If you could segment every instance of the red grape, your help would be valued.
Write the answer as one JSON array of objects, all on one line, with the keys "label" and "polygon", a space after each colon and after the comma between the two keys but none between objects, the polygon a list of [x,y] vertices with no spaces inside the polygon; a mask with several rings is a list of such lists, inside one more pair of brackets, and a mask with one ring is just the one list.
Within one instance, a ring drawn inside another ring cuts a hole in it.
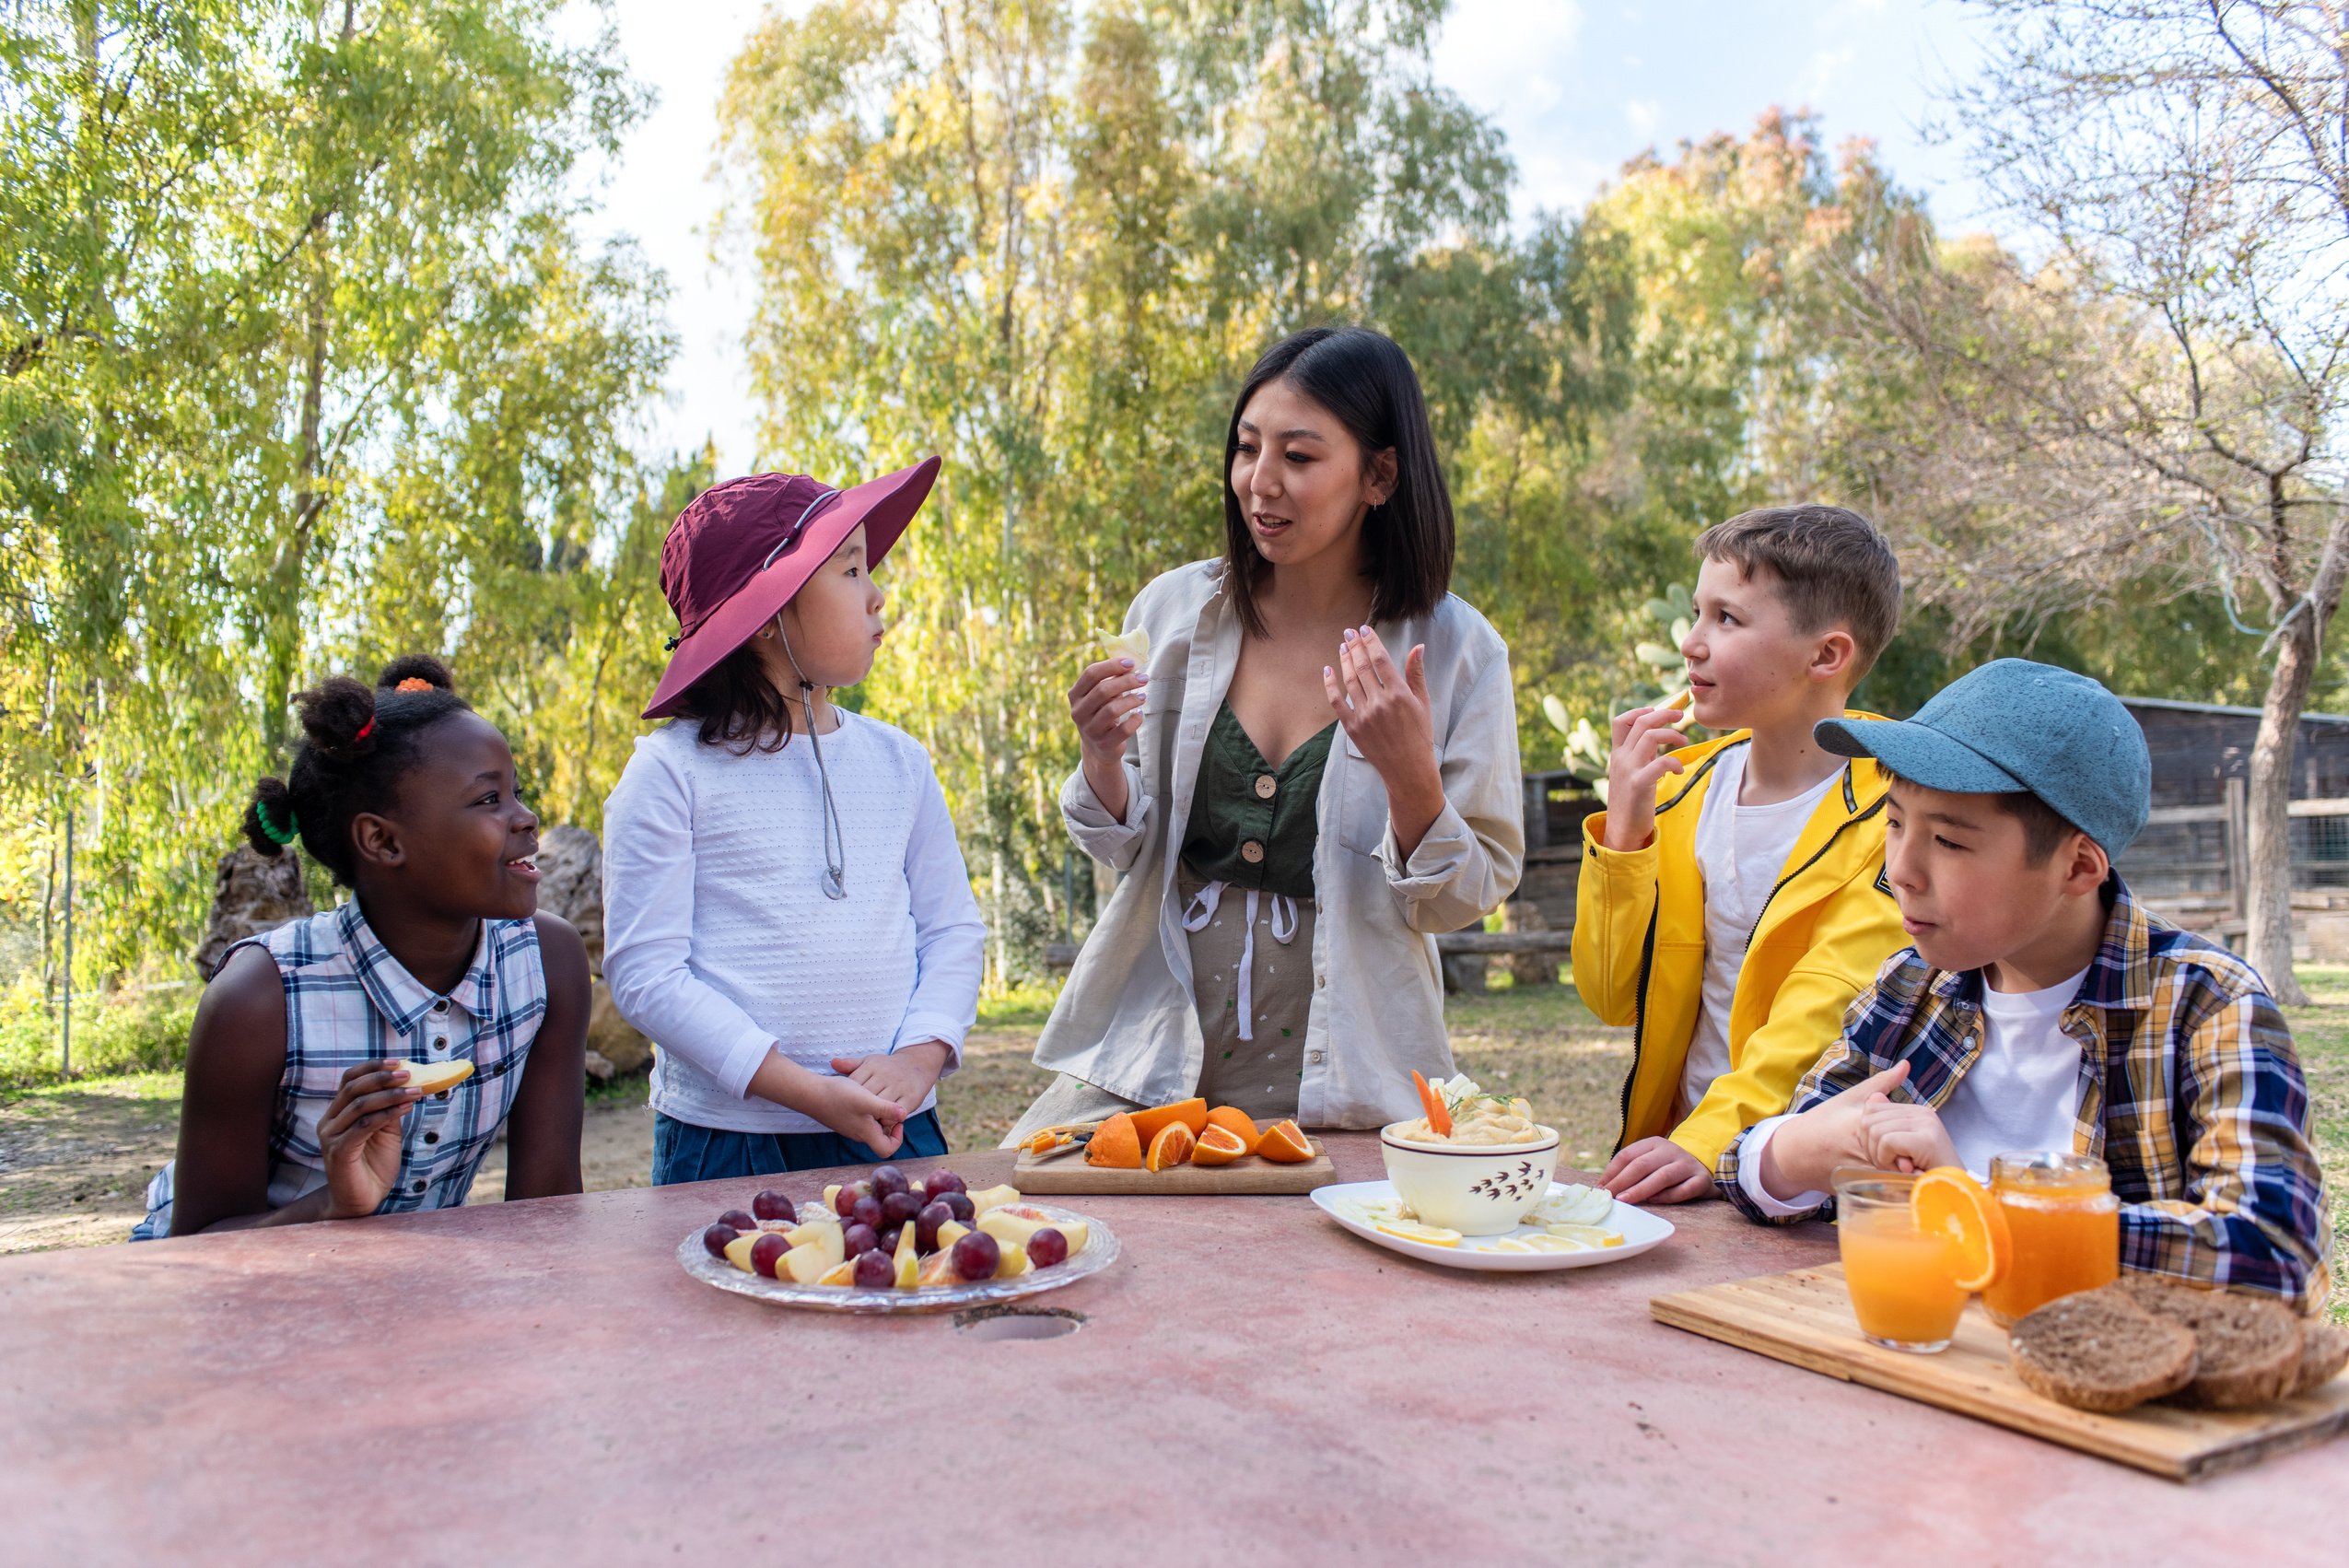
[{"label": "red grape", "polygon": [[752,1212],[758,1220],[796,1222],[796,1209],[791,1199],[782,1193],[771,1189],[760,1191],[752,1201]]},{"label": "red grape", "polygon": [[727,1245],[736,1239],[741,1233],[734,1226],[721,1222],[708,1226],[702,1235],[706,1248],[713,1256],[722,1258]]},{"label": "red grape", "polygon": [[844,1256],[854,1258],[879,1246],[879,1235],[872,1227],[860,1223],[850,1223],[843,1233]]},{"label": "red grape", "polygon": [[881,1203],[881,1216],[882,1224],[900,1224],[915,1217],[925,1205],[923,1200],[907,1192],[900,1191],[888,1195]]},{"label": "red grape", "polygon": [[845,1219],[851,1215],[854,1204],[860,1198],[872,1196],[872,1188],[869,1181],[860,1180],[854,1183],[841,1185],[835,1196],[834,1206],[836,1212]]},{"label": "red grape", "polygon": [[995,1237],[986,1232],[973,1231],[955,1241],[952,1255],[954,1270],[965,1281],[976,1281],[992,1279],[1000,1261],[1000,1247]]},{"label": "red grape", "polygon": [[790,1244],[785,1236],[777,1233],[765,1233],[759,1235],[750,1250],[750,1258],[754,1273],[772,1280],[777,1277],[778,1260],[790,1249]]},{"label": "red grape", "polygon": [[1036,1231],[1029,1236],[1026,1246],[1031,1264],[1038,1268],[1049,1267],[1065,1261],[1069,1254],[1068,1242],[1063,1233],[1057,1229],[1047,1227]]},{"label": "red grape", "polygon": [[936,1250],[938,1244],[937,1237],[940,1227],[952,1218],[952,1213],[943,1201],[932,1201],[918,1211],[915,1218],[917,1252],[926,1255]]},{"label": "red grape", "polygon": [[949,1191],[936,1200],[944,1203],[952,1213],[953,1218],[965,1223],[973,1223],[976,1213],[975,1204],[964,1191]]},{"label": "red grape", "polygon": [[887,1222],[884,1203],[871,1195],[858,1197],[846,1214],[852,1223],[864,1224],[877,1231]]},{"label": "red grape", "polygon": [[894,1258],[900,1242],[902,1226],[889,1226],[881,1231],[878,1237],[879,1249],[887,1253]]},{"label": "red grape", "polygon": [[891,1194],[908,1192],[910,1184],[900,1167],[893,1164],[884,1164],[876,1167],[871,1177],[871,1188],[875,1195],[885,1199]]},{"label": "red grape", "polygon": [[749,1232],[759,1229],[758,1221],[748,1213],[740,1210],[730,1210],[718,1217],[718,1224],[732,1226],[738,1232]]},{"label": "red grape", "polygon": [[882,1288],[893,1286],[895,1281],[895,1266],[888,1256],[877,1250],[860,1253],[854,1261],[853,1281],[857,1286],[864,1288]]},{"label": "red grape", "polygon": [[949,1170],[941,1169],[930,1173],[925,1179],[925,1189],[929,1196],[934,1199],[948,1191],[967,1192],[967,1185],[962,1177]]}]

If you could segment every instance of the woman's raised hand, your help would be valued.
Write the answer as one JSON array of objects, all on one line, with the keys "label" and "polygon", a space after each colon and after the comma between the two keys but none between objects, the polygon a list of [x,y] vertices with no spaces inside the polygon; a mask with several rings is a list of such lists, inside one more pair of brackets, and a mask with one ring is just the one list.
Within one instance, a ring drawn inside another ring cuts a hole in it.
[{"label": "woman's raised hand", "polygon": [[403,1153],[403,1124],[406,1108],[423,1096],[406,1082],[406,1062],[388,1059],[360,1063],[345,1071],[337,1091],[318,1125],[329,1195],[328,1219],[370,1216],[380,1207],[399,1175]]},{"label": "woman's raised hand", "polygon": [[1141,727],[1144,704],[1141,694],[1150,677],[1130,657],[1117,656],[1089,664],[1069,693],[1070,710],[1079,729],[1083,768],[1093,793],[1111,816],[1123,819],[1128,804],[1123,759],[1126,743]]},{"label": "woman's raised hand", "polygon": [[1388,793],[1390,824],[1400,850],[1408,859],[1444,808],[1443,780],[1434,755],[1431,701],[1424,675],[1424,644],[1413,647],[1398,671],[1372,626],[1345,632],[1337,667],[1324,666],[1325,693],[1334,715],[1364,759],[1377,771]]}]

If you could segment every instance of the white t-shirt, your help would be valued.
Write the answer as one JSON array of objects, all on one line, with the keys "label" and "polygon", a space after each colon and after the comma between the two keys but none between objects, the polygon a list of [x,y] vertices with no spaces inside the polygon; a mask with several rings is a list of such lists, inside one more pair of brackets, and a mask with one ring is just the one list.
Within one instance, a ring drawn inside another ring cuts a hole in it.
[{"label": "white t-shirt", "polygon": [[1693,850],[1705,889],[1706,948],[1700,1012],[1685,1060],[1674,1120],[1686,1117],[1731,1062],[1728,1030],[1731,1006],[1751,934],[1799,837],[1816,807],[1841,776],[1840,769],[1795,797],[1766,805],[1739,804],[1748,747],[1737,744],[1720,753],[1699,814]]},{"label": "white t-shirt", "polygon": [[[2030,992],[2001,992],[1983,986],[1981,995],[1984,1037],[1977,1058],[1954,1086],[1938,1113],[1962,1167],[1986,1180],[1993,1156],[2018,1151],[2073,1151],[2080,1095],[2081,1046],[2059,1027],[2062,1014],[2077,994],[2086,969],[2052,987]],[[1786,1202],[1771,1198],[1761,1185],[1762,1151],[1784,1116],[1759,1121],[1745,1141],[1739,1160],[1739,1186],[1772,1217],[1806,1212],[1825,1201],[1825,1192],[1807,1193]]]}]

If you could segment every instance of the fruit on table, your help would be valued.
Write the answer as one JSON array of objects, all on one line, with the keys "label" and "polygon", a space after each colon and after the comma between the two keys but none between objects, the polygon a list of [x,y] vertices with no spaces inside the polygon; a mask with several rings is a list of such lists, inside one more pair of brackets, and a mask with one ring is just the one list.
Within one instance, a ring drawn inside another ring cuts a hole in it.
[{"label": "fruit on table", "polygon": [[948,1170],[931,1172],[924,1180],[924,1190],[929,1199],[935,1199],[949,1192],[961,1193],[967,1192],[967,1184],[959,1175]]},{"label": "fruit on table", "polygon": [[777,1220],[796,1222],[797,1217],[795,1206],[790,1199],[779,1192],[769,1189],[761,1191],[753,1199],[751,1211],[760,1221]]},{"label": "fruit on table", "polygon": [[763,1232],[755,1237],[749,1251],[751,1272],[767,1278],[777,1278],[778,1261],[790,1250],[790,1244],[783,1235],[770,1232]]},{"label": "fruit on table", "polygon": [[1275,1163],[1303,1163],[1315,1157],[1312,1144],[1293,1119],[1286,1119],[1265,1130],[1256,1151],[1260,1156]]},{"label": "fruit on table", "polygon": [[814,1284],[845,1259],[835,1262],[822,1248],[812,1246],[795,1246],[785,1255],[778,1269],[778,1278],[787,1273],[796,1283]]},{"label": "fruit on table", "polygon": [[1021,1245],[1012,1243],[1000,1246],[999,1259],[994,1277],[998,1279],[1014,1278],[1032,1272],[1033,1267],[1030,1256]]},{"label": "fruit on table", "polygon": [[1002,1248],[996,1237],[983,1231],[970,1231],[954,1240],[950,1255],[955,1270],[964,1280],[981,1281],[994,1278],[1002,1257]]},{"label": "fruit on table", "polygon": [[1154,1174],[1188,1163],[1196,1140],[1187,1122],[1176,1119],[1162,1127],[1150,1142],[1144,1163],[1145,1170]]},{"label": "fruit on table", "polygon": [[1132,1114],[1120,1112],[1101,1122],[1088,1143],[1085,1155],[1088,1164],[1104,1168],[1139,1169],[1142,1167],[1144,1147]]},{"label": "fruit on table", "polygon": [[1046,1225],[1033,1232],[1024,1244],[1023,1253],[1034,1268],[1051,1267],[1065,1261],[1069,1253],[1068,1241],[1060,1229]]},{"label": "fruit on table", "polygon": [[1184,1124],[1194,1136],[1207,1125],[1209,1115],[1208,1103],[1202,1098],[1191,1098],[1130,1113],[1137,1138],[1146,1148],[1165,1127],[1176,1123]]},{"label": "fruit on table", "polygon": [[832,1202],[827,1206],[842,1218],[850,1217],[855,1202],[860,1198],[871,1199],[877,1206],[879,1199],[874,1194],[870,1181],[860,1180],[854,1183],[826,1189],[832,1194]]},{"label": "fruit on table", "polygon": [[728,1243],[724,1250],[724,1256],[728,1261],[745,1272],[754,1272],[751,1259],[751,1249],[765,1233],[754,1231],[738,1235],[734,1240]]},{"label": "fruit on table", "polygon": [[819,1285],[833,1287],[846,1287],[853,1284],[855,1266],[852,1262],[844,1261],[827,1270],[817,1277],[812,1282]]},{"label": "fruit on table", "polygon": [[964,1236],[971,1233],[971,1227],[964,1225],[960,1222],[950,1219],[938,1228],[934,1251],[950,1250]]},{"label": "fruit on table", "polygon": [[2013,1248],[2005,1212],[1984,1186],[1959,1166],[1933,1167],[1916,1180],[1911,1194],[1911,1220],[1919,1233],[1946,1236],[1954,1286],[1964,1292],[1988,1290],[2004,1273]]},{"label": "fruit on table", "polygon": [[938,1232],[942,1225],[954,1220],[952,1210],[941,1200],[924,1205],[914,1219],[917,1249],[926,1255],[938,1249]]},{"label": "fruit on table", "polygon": [[822,1201],[824,1209],[827,1211],[837,1213],[836,1200],[842,1189],[842,1184],[828,1184],[823,1190]]},{"label": "fruit on table", "polygon": [[920,1258],[917,1252],[915,1232],[911,1226],[901,1230],[897,1244],[893,1250],[894,1281],[898,1289],[916,1289]]},{"label": "fruit on table", "polygon": [[1247,1144],[1229,1128],[1211,1123],[1199,1136],[1190,1153],[1191,1163],[1202,1166],[1221,1166],[1246,1155],[1250,1152]]},{"label": "fruit on table", "polygon": [[885,1206],[882,1201],[870,1194],[852,1198],[849,1208],[842,1217],[851,1223],[865,1224],[878,1231],[887,1222]]},{"label": "fruit on table", "polygon": [[1033,1238],[1046,1229],[1058,1229],[1069,1255],[1081,1250],[1090,1234],[1084,1222],[1057,1220],[1037,1208],[1023,1203],[1001,1206],[980,1217],[979,1228],[1003,1243],[1017,1243],[1033,1247]]},{"label": "fruit on table", "polygon": [[879,1235],[871,1227],[859,1223],[853,1223],[844,1228],[842,1235],[844,1254],[851,1259],[881,1246]]},{"label": "fruit on table", "polygon": [[893,1194],[902,1194],[909,1191],[911,1184],[898,1166],[893,1164],[885,1164],[876,1167],[871,1179],[874,1195],[884,1200]]},{"label": "fruit on table", "polygon": [[[1253,1154],[1262,1133],[1253,1119],[1237,1107],[1226,1106],[1213,1108],[1208,1114],[1206,1120],[1209,1127],[1224,1129],[1240,1140],[1245,1146],[1242,1153]],[[1198,1160],[1196,1152],[1193,1160]]]},{"label": "fruit on table", "polygon": [[740,1232],[754,1232],[759,1228],[756,1219],[743,1211],[738,1209],[729,1211],[718,1217],[718,1223],[729,1225]]},{"label": "fruit on table", "polygon": [[845,1235],[841,1226],[811,1222],[786,1234],[793,1249],[812,1248],[824,1255],[827,1267],[846,1259]]},{"label": "fruit on table", "polygon": [[946,1205],[954,1219],[967,1224],[975,1220],[976,1212],[976,1205],[966,1193],[956,1191],[950,1191],[933,1200]]},{"label": "fruit on table", "polygon": [[1374,1228],[1382,1233],[1435,1246],[1457,1248],[1463,1239],[1462,1233],[1455,1229],[1400,1220],[1393,1220],[1377,1223]]},{"label": "fruit on table", "polygon": [[910,1225],[886,1227],[878,1234],[877,1241],[880,1249],[894,1256],[898,1248],[901,1236],[910,1235],[915,1228]]},{"label": "fruit on table", "polygon": [[864,1252],[855,1258],[851,1265],[851,1281],[857,1287],[871,1289],[894,1287],[899,1271],[894,1259],[876,1249]]},{"label": "fruit on table", "polygon": [[919,1262],[917,1274],[917,1287],[957,1284],[963,1282],[955,1269],[952,1251],[939,1250],[929,1254]]},{"label": "fruit on table", "polygon": [[713,1257],[724,1258],[726,1246],[741,1235],[733,1226],[721,1223],[710,1224],[705,1231],[703,1236],[705,1247]]},{"label": "fruit on table", "polygon": [[968,1194],[976,1214],[982,1215],[995,1208],[1020,1200],[1022,1194],[1013,1187],[1008,1184],[1001,1184],[995,1187]]},{"label": "fruit on table", "polygon": [[926,1204],[923,1198],[909,1191],[900,1191],[890,1193],[880,1204],[882,1224],[900,1224],[915,1217]]}]

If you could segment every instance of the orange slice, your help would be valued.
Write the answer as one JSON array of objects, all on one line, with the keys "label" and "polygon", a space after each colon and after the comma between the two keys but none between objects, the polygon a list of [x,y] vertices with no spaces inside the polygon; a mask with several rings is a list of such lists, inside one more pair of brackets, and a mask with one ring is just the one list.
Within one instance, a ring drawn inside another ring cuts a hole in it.
[{"label": "orange slice", "polygon": [[1920,1232],[1947,1238],[1953,1284],[1964,1291],[1980,1292],[1997,1282],[2007,1268],[2013,1247],[2007,1222],[2000,1206],[1984,1187],[1961,1167],[1935,1167],[1918,1178],[1911,1192],[1911,1221]]},{"label": "orange slice", "polygon": [[1440,1137],[1449,1137],[1453,1128],[1451,1116],[1442,1097],[1427,1082],[1418,1070],[1413,1070],[1411,1075],[1431,1128]]},{"label": "orange slice", "polygon": [[1146,1171],[1156,1173],[1187,1163],[1192,1155],[1195,1141],[1189,1125],[1177,1119],[1163,1127],[1151,1140],[1144,1161]]},{"label": "orange slice", "polygon": [[1208,1106],[1204,1098],[1193,1098],[1131,1113],[1138,1139],[1145,1145],[1151,1143],[1165,1127],[1178,1123],[1184,1125],[1194,1137],[1208,1124]]},{"label": "orange slice", "polygon": [[1221,1166],[1249,1153],[1247,1144],[1227,1126],[1212,1122],[1198,1137],[1191,1152],[1191,1164],[1202,1166]]},{"label": "orange slice", "polygon": [[[1242,1153],[1255,1153],[1261,1133],[1254,1120],[1237,1107],[1226,1106],[1216,1107],[1209,1112],[1207,1121],[1210,1129],[1221,1128],[1242,1141]],[[1194,1163],[1202,1163],[1195,1152]]]},{"label": "orange slice", "polygon": [[1088,1143],[1085,1157],[1089,1164],[1109,1168],[1130,1169],[1142,1168],[1143,1148],[1131,1114],[1120,1112],[1100,1123]]},{"label": "orange slice", "polygon": [[1314,1158],[1313,1145],[1293,1119],[1286,1119],[1265,1130],[1256,1153],[1268,1161],[1284,1164],[1303,1163]]}]

